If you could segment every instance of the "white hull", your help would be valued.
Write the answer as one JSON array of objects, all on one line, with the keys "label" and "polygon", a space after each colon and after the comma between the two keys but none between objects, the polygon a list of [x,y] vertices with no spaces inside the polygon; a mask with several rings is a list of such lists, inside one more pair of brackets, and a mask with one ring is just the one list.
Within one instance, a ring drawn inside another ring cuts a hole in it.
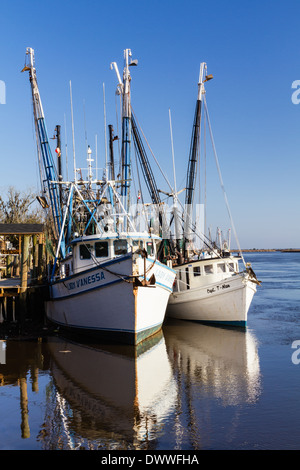
[{"label": "white hull", "polygon": [[180,292],[174,292],[170,297],[167,312],[168,316],[179,319],[197,321],[205,323],[214,323],[245,327],[247,323],[247,318],[248,312],[253,296],[256,291],[256,284],[250,280],[249,275],[245,273],[240,273],[214,282],[184,290]]},{"label": "white hull", "polygon": [[[93,268],[54,282],[50,287],[50,299],[46,304],[47,318],[56,324],[67,328],[92,334],[107,333],[115,340],[132,344],[136,344],[160,329],[164,320],[167,305],[176,272],[156,261],[147,274],[148,279],[155,273],[156,283],[152,286],[137,286],[132,279],[133,273],[141,275],[143,263],[142,258],[134,258],[132,253],[119,258],[103,263]],[[147,258],[147,267],[152,266],[152,261]]]},{"label": "white hull", "polygon": [[[193,394],[197,403],[191,403],[191,408],[199,406],[199,393],[204,390],[209,389],[213,396],[222,402],[222,406],[229,406],[256,402],[261,392],[261,376],[259,358],[256,338],[251,332],[239,329],[225,328],[209,325],[198,324],[173,320],[169,320],[164,330],[166,344],[168,351],[177,351],[176,355],[169,355],[174,370],[180,369],[191,381],[195,390],[199,387],[199,392]],[[201,423],[200,426],[197,431],[201,434]]]},{"label": "white hull", "polygon": [[[165,418],[175,405],[176,393],[176,387],[166,349],[165,341],[161,331],[133,350],[130,346],[110,345],[100,344],[96,346],[88,344],[77,343],[53,337],[49,339],[48,346],[53,358],[51,369],[58,391],[55,399],[58,399],[60,390],[68,404],[66,408],[76,415],[75,419],[67,420],[68,432],[74,437],[79,436],[88,439],[99,439],[111,446],[114,439],[130,442],[134,449],[142,449],[145,442],[146,436],[150,436],[161,427]],[[62,350],[69,351],[62,355]]]}]

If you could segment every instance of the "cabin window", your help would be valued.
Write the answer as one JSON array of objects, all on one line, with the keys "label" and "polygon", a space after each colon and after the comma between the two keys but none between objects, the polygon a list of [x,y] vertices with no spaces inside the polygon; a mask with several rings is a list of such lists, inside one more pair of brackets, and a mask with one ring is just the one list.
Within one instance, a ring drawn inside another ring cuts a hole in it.
[{"label": "cabin window", "polygon": [[97,258],[101,258],[108,257],[108,242],[96,242],[95,245],[95,255]]},{"label": "cabin window", "polygon": [[225,264],[223,263],[221,264],[217,264],[217,271],[218,273],[222,273],[225,272]]},{"label": "cabin window", "polygon": [[115,255],[122,255],[127,253],[127,241],[125,240],[114,240],[114,251]]},{"label": "cabin window", "polygon": [[152,255],[153,253],[153,243],[151,242],[147,242],[146,245],[147,253],[148,255]]},{"label": "cabin window", "polygon": [[232,271],[234,271],[234,263],[229,263],[229,269],[230,273]]},{"label": "cabin window", "polygon": [[84,244],[80,245],[80,258],[81,260],[86,259],[90,259],[91,257],[91,251],[92,245],[88,244]]},{"label": "cabin window", "polygon": [[193,267],[193,271],[194,277],[201,276],[201,271],[200,266],[195,266],[197,267]]},{"label": "cabin window", "polygon": [[213,274],[213,265],[206,265],[204,266],[205,274]]}]

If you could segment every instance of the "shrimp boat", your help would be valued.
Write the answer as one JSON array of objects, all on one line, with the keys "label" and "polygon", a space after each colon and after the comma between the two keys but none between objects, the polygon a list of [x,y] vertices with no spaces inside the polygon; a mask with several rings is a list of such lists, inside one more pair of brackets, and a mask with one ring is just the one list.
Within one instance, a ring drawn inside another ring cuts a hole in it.
[{"label": "shrimp boat", "polygon": [[27,48],[25,66],[22,71],[29,71],[36,136],[43,194],[39,199],[51,215],[56,249],[53,265],[49,273],[49,297],[46,302],[46,314],[48,319],[55,324],[82,334],[107,335],[114,341],[127,343],[135,345],[160,330],[164,320],[167,305],[175,277],[175,270],[158,261],[157,256],[161,238],[150,230],[137,231],[134,218],[130,213],[130,156],[131,134],[130,77],[129,66],[135,65],[134,60],[129,64],[130,48],[124,51],[125,62],[122,82],[118,72],[117,65],[113,63],[119,81],[117,89],[123,101],[122,124],[122,176],[116,179],[114,172],[113,137],[110,141],[110,166],[103,171],[103,177],[100,181],[93,176],[91,149],[87,147],[87,177],[83,180],[82,171],[74,168],[74,181],[62,181],[59,125],[57,128],[57,144],[58,164],[55,165],[48,140],[43,110],[37,82],[33,48]]},{"label": "shrimp boat", "polygon": [[[181,241],[175,230],[176,246],[172,264],[176,272],[176,280],[173,292],[170,297],[167,312],[168,316],[179,319],[197,321],[204,323],[213,323],[231,326],[246,327],[248,311],[257,286],[259,283],[250,264],[245,262],[240,247],[238,256],[233,256],[230,250],[230,240],[224,241],[219,236],[215,242],[205,234],[205,209],[200,218],[204,227],[199,224],[193,214],[195,189],[199,167],[201,110],[204,105],[218,172],[227,208],[236,239],[239,246],[221,174],[210,125],[205,96],[204,83],[212,78],[212,75],[205,75],[207,68],[206,63],[201,63],[198,85],[198,92],[191,143],[187,175],[184,212],[178,215],[176,194],[173,190],[175,227],[181,222]],[[239,259],[244,263],[244,269],[240,272]]]},{"label": "shrimp boat", "polygon": [[209,324],[215,323],[229,326],[246,327],[247,323],[247,315],[253,297],[256,291],[256,285],[258,281],[250,271],[240,272],[237,257],[229,256],[228,258],[224,258],[216,253],[216,255],[211,254],[206,258],[186,263],[175,267],[177,278],[173,293],[170,297],[167,312],[168,316],[179,319],[196,321]]}]

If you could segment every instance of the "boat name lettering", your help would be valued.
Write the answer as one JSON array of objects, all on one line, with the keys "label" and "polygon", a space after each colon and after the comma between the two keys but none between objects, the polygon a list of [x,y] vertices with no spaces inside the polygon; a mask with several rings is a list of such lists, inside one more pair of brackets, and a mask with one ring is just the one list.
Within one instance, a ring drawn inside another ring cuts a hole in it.
[{"label": "boat name lettering", "polygon": [[87,285],[102,281],[105,277],[103,272],[98,273],[94,274],[88,276],[84,278],[79,279],[73,282],[69,282],[67,285],[68,290],[70,290]]},{"label": "boat name lettering", "polygon": [[220,290],[228,288],[230,288],[230,284],[221,284],[223,285],[212,287],[214,288],[207,289],[207,293],[213,293]]}]

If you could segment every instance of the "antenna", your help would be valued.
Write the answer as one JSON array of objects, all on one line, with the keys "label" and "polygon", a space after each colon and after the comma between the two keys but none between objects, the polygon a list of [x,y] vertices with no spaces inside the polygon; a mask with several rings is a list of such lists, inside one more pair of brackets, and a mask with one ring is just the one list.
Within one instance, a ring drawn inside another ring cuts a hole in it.
[{"label": "antenna", "polygon": [[85,103],[85,98],[83,101],[84,120],[84,123],[85,137],[86,151],[88,151],[87,136],[86,121]]},{"label": "antenna", "polygon": [[66,159],[66,178],[68,182],[68,160],[67,143],[67,137],[66,120],[66,116],[64,113],[64,119],[65,135],[65,143]]},{"label": "antenna", "polygon": [[169,118],[170,128],[171,140],[172,154],[173,164],[174,182],[174,190],[175,194],[177,193],[176,182],[176,178],[175,163],[174,154],[173,139],[172,128],[171,115],[171,111],[169,107]]},{"label": "antenna", "polygon": [[98,180],[98,156],[97,141],[97,134],[95,134],[95,151],[96,167],[96,180]]},{"label": "antenna", "polygon": [[104,110],[104,123],[105,141],[105,173],[107,179],[107,142],[106,125],[106,112],[105,95],[105,85],[103,82],[103,92]]},{"label": "antenna", "polygon": [[75,146],[74,129],[73,111],[72,96],[72,90],[71,79],[70,82],[70,92],[71,110],[72,128],[73,149],[73,156],[74,174],[74,178],[75,184],[77,180],[76,175],[76,167],[75,150]]}]

